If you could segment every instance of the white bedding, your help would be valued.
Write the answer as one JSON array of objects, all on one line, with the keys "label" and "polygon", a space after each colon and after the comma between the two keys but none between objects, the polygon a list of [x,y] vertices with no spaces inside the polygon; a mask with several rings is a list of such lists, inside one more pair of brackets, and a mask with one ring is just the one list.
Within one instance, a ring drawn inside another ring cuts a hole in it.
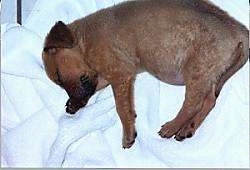
[{"label": "white bedding", "polygon": [[[184,97],[185,87],[166,85],[147,73],[138,74],[135,85],[135,103],[137,115],[136,124],[138,135],[134,144],[131,149],[122,150],[121,141],[122,135],[121,124],[115,109],[113,94],[110,86],[95,94],[85,108],[79,110],[75,116],[71,117],[66,115],[64,105],[68,98],[64,90],[53,84],[46,76],[41,58],[41,54],[44,38],[51,27],[58,19],[67,23],[104,7],[113,5],[119,1],[111,0],[102,1],[96,0],[77,0],[73,1],[61,0],[46,1],[38,0],[35,5],[32,12],[22,26],[6,23],[1,25],[1,163],[1,167],[239,167],[244,168],[249,167],[249,62],[226,83],[218,99],[215,107],[193,137],[182,142],[178,142],[173,139],[161,139],[157,133],[161,125],[175,117],[182,104]],[[248,26],[249,8],[247,0],[233,0],[229,1],[215,0],[213,1],[222,7],[244,24]]]}]

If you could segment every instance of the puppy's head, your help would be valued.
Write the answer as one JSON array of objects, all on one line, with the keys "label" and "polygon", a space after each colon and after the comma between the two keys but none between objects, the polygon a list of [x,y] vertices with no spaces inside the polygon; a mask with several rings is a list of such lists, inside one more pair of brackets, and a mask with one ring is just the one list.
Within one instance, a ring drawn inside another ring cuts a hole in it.
[{"label": "puppy's head", "polygon": [[49,78],[58,85],[65,89],[68,95],[69,95],[69,99],[66,104],[67,108],[66,109],[67,112],[73,114],[80,108],[86,105],[89,99],[95,92],[98,81],[96,72],[89,68],[87,64],[83,61],[83,52],[77,44],[77,41],[72,32],[63,22],[59,21],[52,27],[46,38],[42,55],[43,60],[46,72]]}]

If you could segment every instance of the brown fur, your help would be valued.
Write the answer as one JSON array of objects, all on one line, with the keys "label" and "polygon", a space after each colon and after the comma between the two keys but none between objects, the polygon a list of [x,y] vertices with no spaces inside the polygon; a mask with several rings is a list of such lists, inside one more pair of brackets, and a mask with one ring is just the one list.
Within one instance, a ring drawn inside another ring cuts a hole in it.
[{"label": "brown fur", "polygon": [[192,136],[214,106],[220,91],[225,82],[238,70],[244,65],[248,58],[248,30],[238,22],[229,16],[223,11],[209,2],[204,0],[146,0],[142,1],[131,1],[122,3],[116,6],[101,10],[84,18],[75,21],[67,25],[61,22],[56,23],[47,36],[44,44],[43,59],[46,71],[50,79],[65,89],[70,97],[67,103],[66,111],[72,114],[85,105],[94,92],[110,84],[112,86],[116,103],[116,108],[123,126],[123,147],[128,148],[133,145],[136,135],[135,129],[134,90],[134,82],[137,73],[147,71],[162,81],[176,85],[186,85],[186,91],[184,103],[177,116],[171,121],[163,125],[159,133],[163,137],[169,138],[173,136],[179,141]]}]

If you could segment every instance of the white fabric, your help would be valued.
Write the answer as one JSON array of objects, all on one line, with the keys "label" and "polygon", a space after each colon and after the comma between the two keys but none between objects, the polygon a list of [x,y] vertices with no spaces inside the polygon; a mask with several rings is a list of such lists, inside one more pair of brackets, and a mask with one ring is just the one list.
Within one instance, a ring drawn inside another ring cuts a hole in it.
[{"label": "white fabric", "polygon": [[[7,23],[1,25],[1,38],[2,42],[1,49],[1,166],[6,167],[242,167],[249,167],[249,62],[227,82],[222,91],[215,107],[193,137],[182,142],[178,142],[173,139],[162,139],[157,134],[161,125],[175,117],[182,104],[186,87],[166,85],[147,73],[138,75],[135,85],[135,105],[137,114],[136,127],[138,134],[135,143],[131,149],[122,150],[121,141],[122,135],[121,124],[115,109],[113,94],[110,86],[94,95],[86,107],[79,110],[74,117],[65,115],[64,107],[67,97],[65,91],[54,84],[47,78],[42,64],[41,55],[44,37],[56,20],[62,20],[67,23],[102,8],[118,2],[114,1],[85,0],[67,1],[56,0],[50,1],[38,0],[34,7],[35,13],[31,13],[24,26],[11,25]],[[241,4],[249,5],[246,0],[224,1],[223,7],[237,16],[236,12],[240,13],[237,19],[243,22],[249,11],[238,11],[234,8],[245,9]],[[217,0],[216,4],[222,1]]]}]

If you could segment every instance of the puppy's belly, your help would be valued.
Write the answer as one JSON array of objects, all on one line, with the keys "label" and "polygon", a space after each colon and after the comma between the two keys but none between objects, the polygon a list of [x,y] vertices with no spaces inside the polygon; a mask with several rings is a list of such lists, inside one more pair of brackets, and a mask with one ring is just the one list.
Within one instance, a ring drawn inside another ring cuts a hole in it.
[{"label": "puppy's belly", "polygon": [[154,76],[158,79],[166,83],[173,85],[185,85],[182,74],[181,73],[171,72],[165,71],[163,68],[161,71],[155,72],[150,69],[140,69],[139,68],[138,73],[147,72],[148,72]]},{"label": "puppy's belly", "polygon": [[184,85],[184,81],[182,75],[177,73],[170,73],[166,74],[160,75],[159,74],[155,76],[158,78],[158,79],[169,84],[174,85]]},{"label": "puppy's belly", "polygon": [[173,72],[169,71],[165,71],[163,68],[163,70],[155,73],[152,73],[155,77],[164,82],[172,85],[184,85],[183,75],[182,77],[181,73]]},{"label": "puppy's belly", "polygon": [[176,56],[168,57],[164,55],[151,57],[153,56],[147,57],[145,56],[141,61],[144,63],[141,63],[144,70],[150,73],[160,80],[166,83],[174,85],[183,85],[185,84],[181,70],[182,64],[183,59],[184,61],[184,57]]}]

